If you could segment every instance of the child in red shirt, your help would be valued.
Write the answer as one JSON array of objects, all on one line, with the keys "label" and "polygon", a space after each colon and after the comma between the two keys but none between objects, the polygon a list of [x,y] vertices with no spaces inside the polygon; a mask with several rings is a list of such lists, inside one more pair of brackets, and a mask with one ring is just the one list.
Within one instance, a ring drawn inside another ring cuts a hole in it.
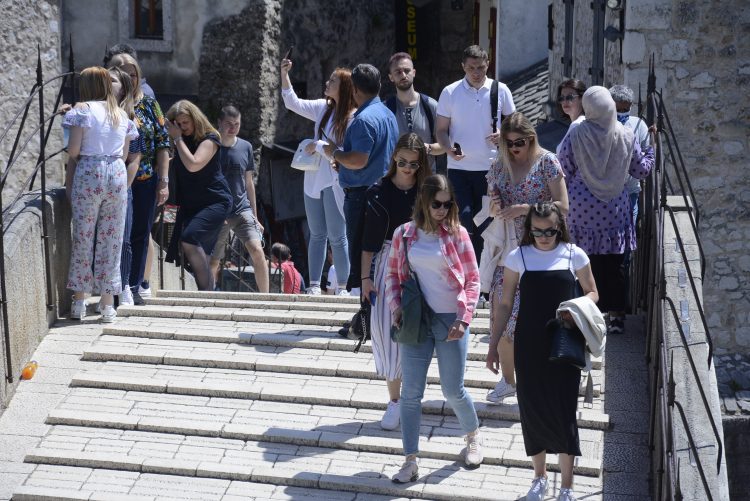
[{"label": "child in red shirt", "polygon": [[303,280],[302,276],[296,268],[291,260],[291,251],[287,245],[280,243],[274,243],[271,248],[271,266],[274,268],[281,268],[283,275],[283,293],[290,294],[300,294]]}]

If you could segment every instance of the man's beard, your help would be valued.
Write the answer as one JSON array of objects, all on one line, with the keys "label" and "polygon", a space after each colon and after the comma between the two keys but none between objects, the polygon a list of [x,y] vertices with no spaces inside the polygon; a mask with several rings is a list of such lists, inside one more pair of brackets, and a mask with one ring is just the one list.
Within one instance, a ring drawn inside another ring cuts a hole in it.
[{"label": "man's beard", "polygon": [[408,90],[413,86],[413,80],[407,83],[405,82],[400,82],[396,83],[397,90],[398,89],[403,91]]}]

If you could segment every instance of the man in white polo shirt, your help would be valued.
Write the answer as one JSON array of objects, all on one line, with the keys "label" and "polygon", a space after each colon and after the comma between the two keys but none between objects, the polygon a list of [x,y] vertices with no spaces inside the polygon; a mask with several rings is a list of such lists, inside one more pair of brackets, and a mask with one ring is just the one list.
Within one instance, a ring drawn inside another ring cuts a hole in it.
[{"label": "man in white polo shirt", "polygon": [[[463,50],[462,67],[465,73],[464,78],[445,87],[440,96],[437,109],[436,138],[448,154],[448,176],[454,189],[461,222],[470,234],[476,255],[478,260],[483,246],[482,239],[472,219],[481,208],[482,196],[487,194],[486,174],[495,158],[500,139],[499,124],[502,119],[515,111],[515,107],[510,90],[505,84],[487,78],[488,60],[487,52],[476,44]],[[453,147],[457,142],[460,148]]]}]

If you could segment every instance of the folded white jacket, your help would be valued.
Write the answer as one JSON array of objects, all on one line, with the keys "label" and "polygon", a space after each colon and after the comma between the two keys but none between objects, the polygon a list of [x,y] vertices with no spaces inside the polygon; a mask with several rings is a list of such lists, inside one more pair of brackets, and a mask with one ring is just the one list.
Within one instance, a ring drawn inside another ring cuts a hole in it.
[{"label": "folded white jacket", "polygon": [[[502,266],[508,254],[518,246],[518,241],[516,237],[514,224],[512,220],[505,220],[495,217],[481,235],[484,241],[479,267],[480,277],[480,292],[489,293],[496,266]],[[478,227],[490,216],[489,207],[490,196],[483,196],[482,203],[482,208],[474,217],[474,222]]]},{"label": "folded white jacket", "polygon": [[586,341],[587,346],[586,357],[586,370],[591,371],[591,365],[589,352],[597,357],[601,356],[604,352],[606,341],[606,324],[604,318],[596,304],[588,296],[582,296],[577,298],[562,302],[557,309],[557,317],[559,318],[561,312],[565,311],[570,313],[575,323],[582,333]]}]

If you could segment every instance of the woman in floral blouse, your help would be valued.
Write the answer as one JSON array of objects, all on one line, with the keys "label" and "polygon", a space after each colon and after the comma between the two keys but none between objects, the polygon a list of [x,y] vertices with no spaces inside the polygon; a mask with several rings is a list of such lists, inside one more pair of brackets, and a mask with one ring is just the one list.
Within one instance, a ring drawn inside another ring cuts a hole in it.
[{"label": "woman in floral blouse", "polygon": [[132,250],[132,263],[128,283],[123,285],[123,293],[120,299],[121,304],[133,304],[134,300],[142,305],[137,289],[143,280],[149,240],[156,206],[165,203],[169,194],[168,184],[169,154],[169,138],[166,128],[163,114],[156,100],[143,94],[141,87],[141,71],[138,62],[129,54],[118,54],[111,59],[110,66],[119,67],[131,77],[134,87],[133,94],[135,105],[135,122],[142,141],[143,149],[135,180],[132,185],[132,208],[133,218],[130,238]]}]

